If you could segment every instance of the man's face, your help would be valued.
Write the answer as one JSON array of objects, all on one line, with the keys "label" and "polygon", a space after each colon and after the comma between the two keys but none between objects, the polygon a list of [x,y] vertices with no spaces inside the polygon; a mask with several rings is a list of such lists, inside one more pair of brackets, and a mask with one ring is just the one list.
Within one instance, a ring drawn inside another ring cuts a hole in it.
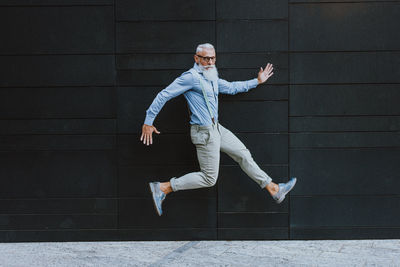
[{"label": "man's face", "polygon": [[208,68],[211,66],[215,65],[216,59],[216,55],[215,50],[211,48],[206,48],[208,49],[203,49],[202,51],[197,53],[194,57],[195,61],[197,64],[201,64],[203,67],[207,69]]}]

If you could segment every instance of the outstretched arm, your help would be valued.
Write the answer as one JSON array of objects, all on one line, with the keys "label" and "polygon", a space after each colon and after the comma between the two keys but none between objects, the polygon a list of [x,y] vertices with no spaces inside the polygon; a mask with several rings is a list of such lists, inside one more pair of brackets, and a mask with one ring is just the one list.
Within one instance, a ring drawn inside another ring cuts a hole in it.
[{"label": "outstretched arm", "polygon": [[192,88],[193,82],[192,74],[189,72],[184,72],[181,76],[177,78],[168,86],[157,94],[157,95],[150,106],[146,111],[146,115],[144,123],[142,127],[142,134],[139,141],[143,141],[143,144],[152,144],[152,133],[155,132],[160,135],[160,132],[153,126],[153,122],[160,111],[166,102],[171,99],[179,95]]},{"label": "outstretched arm", "polygon": [[273,70],[272,64],[268,63],[265,69],[265,71],[261,66],[257,78],[245,81],[241,81],[229,82],[223,79],[218,79],[219,92],[225,94],[229,94],[234,95],[238,93],[244,92],[248,92],[250,89],[254,88],[259,84],[264,83],[267,79],[273,75],[272,69]]}]

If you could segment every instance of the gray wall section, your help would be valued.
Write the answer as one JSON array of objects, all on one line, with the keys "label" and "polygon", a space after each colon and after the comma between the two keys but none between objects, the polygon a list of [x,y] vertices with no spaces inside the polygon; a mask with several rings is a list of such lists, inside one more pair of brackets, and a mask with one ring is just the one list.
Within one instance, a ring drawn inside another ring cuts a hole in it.
[{"label": "gray wall section", "polygon": [[0,45],[0,159],[1,187],[0,192],[1,228],[0,241],[44,241],[85,240],[85,233],[93,230],[93,240],[103,232],[111,233],[118,229],[118,193],[117,128],[117,107],[115,53],[115,22],[113,1],[0,1],[0,29],[3,41]]},{"label": "gray wall section", "polygon": [[[101,0],[44,0],[16,1],[0,0],[0,31],[4,41],[0,45],[0,194],[0,241],[148,240],[233,239],[318,239],[400,238],[400,228],[397,209],[399,202],[400,111],[399,106],[400,40],[397,36],[399,1],[327,1],[233,0],[155,1]],[[180,96],[166,103],[154,123],[163,134],[154,137],[154,144],[147,148],[139,140],[146,110],[158,92],[193,65],[193,55],[196,45],[203,42],[213,42],[217,51],[217,65],[222,78],[230,81],[251,79],[269,62],[274,63],[274,74],[266,83],[244,94],[220,96],[220,122],[237,135],[249,149],[259,166],[278,183],[296,175],[298,183],[286,201],[278,205],[246,175],[232,159],[222,153],[219,180],[216,187],[176,192],[164,201],[164,216],[157,217],[146,183],[156,180],[164,181],[199,169],[195,149],[190,140],[186,100]]]},{"label": "gray wall section", "polygon": [[400,111],[398,104],[400,99],[399,90],[399,70],[398,51],[400,47],[400,40],[395,33],[400,22],[399,13],[400,3],[396,1],[369,1],[326,3],[322,1],[293,1],[289,4],[290,82],[289,100],[290,136],[290,174],[298,176],[301,181],[291,195],[290,204],[290,231],[292,239],[355,238],[397,238],[400,234],[400,224],[396,209],[399,193],[399,133]]}]

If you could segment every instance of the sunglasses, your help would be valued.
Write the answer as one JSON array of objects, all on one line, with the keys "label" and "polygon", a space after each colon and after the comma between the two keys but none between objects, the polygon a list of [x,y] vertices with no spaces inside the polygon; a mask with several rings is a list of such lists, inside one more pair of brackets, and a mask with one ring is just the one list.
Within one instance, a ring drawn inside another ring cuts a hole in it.
[{"label": "sunglasses", "polygon": [[215,61],[216,59],[215,55],[214,57],[206,57],[199,55],[196,54],[196,56],[197,56],[206,61],[206,62],[211,61]]}]

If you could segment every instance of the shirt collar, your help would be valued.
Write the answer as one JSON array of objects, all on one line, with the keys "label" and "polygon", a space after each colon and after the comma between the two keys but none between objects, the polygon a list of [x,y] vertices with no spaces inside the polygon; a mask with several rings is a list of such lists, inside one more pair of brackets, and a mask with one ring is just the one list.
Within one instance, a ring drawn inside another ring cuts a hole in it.
[{"label": "shirt collar", "polygon": [[193,68],[200,73],[202,73],[203,72],[197,64],[198,63],[194,63],[194,64]]}]

